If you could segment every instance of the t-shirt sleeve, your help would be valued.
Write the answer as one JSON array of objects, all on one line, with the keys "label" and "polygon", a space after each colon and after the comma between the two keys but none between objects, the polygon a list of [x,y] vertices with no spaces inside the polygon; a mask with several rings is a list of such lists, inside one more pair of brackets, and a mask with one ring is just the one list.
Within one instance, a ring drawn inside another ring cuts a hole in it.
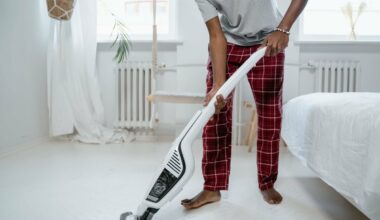
[{"label": "t-shirt sleeve", "polygon": [[216,8],[207,0],[194,0],[197,2],[199,9],[201,12],[203,18],[205,22],[206,22],[211,19],[218,16],[218,13]]}]

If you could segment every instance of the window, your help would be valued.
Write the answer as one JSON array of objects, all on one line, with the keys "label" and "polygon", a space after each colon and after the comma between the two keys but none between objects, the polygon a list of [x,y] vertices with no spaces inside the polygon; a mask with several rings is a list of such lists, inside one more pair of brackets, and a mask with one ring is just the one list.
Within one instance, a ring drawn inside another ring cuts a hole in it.
[{"label": "window", "polygon": [[[112,38],[111,34],[114,24],[114,18],[112,13],[125,24],[129,32],[129,36],[134,40],[142,40],[151,39],[152,34],[153,14],[153,0],[98,0],[98,39],[102,41],[106,41]],[[158,27],[157,31],[160,38],[175,38],[175,20],[174,0],[156,0],[157,4],[156,15],[156,22]]]},{"label": "window", "polygon": [[[380,41],[380,26],[377,21],[380,21],[380,0],[316,0],[314,1],[309,1],[303,15],[300,31],[301,32],[300,37],[301,40],[353,40],[351,24],[355,22],[354,31],[357,40],[375,40]],[[358,16],[360,6],[363,9],[360,14],[360,16]],[[352,14],[352,19],[349,18],[348,14]],[[346,10],[346,14],[342,12]]]}]

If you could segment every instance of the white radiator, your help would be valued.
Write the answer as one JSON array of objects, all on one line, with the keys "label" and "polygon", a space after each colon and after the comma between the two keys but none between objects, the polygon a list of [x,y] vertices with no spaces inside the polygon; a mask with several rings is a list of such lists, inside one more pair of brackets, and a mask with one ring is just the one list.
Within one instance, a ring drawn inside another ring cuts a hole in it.
[{"label": "white radiator", "polygon": [[116,115],[114,126],[118,128],[123,128],[137,130],[143,130],[153,128],[155,107],[153,103],[149,102],[146,97],[151,94],[154,89],[155,84],[151,64],[147,62],[129,62],[129,63],[117,66],[115,71],[116,75],[115,79],[116,83],[115,87],[116,89],[116,107],[115,105]]},{"label": "white radiator", "polygon": [[335,61],[332,60],[328,61],[317,61],[311,62],[313,66],[317,67],[316,92],[331,92],[335,93],[344,92],[358,92],[358,83],[360,71],[360,66],[358,61],[351,61],[347,60],[343,61]]}]

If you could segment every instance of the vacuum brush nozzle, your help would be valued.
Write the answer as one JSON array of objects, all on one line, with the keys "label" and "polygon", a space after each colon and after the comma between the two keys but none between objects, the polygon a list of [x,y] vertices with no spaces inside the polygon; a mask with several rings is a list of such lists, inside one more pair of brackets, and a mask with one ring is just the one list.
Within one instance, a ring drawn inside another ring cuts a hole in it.
[{"label": "vacuum brush nozzle", "polygon": [[122,214],[121,213],[120,220],[140,220],[139,216],[135,215],[131,212],[127,212]]}]

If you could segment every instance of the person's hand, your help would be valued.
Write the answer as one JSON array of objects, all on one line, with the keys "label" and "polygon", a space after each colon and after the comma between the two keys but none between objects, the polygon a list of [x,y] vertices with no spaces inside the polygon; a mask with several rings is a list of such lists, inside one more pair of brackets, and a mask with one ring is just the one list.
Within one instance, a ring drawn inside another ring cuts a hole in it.
[{"label": "person's hand", "polygon": [[[215,107],[215,113],[218,114],[222,108],[226,105],[224,97],[222,95],[218,95],[216,98],[216,102],[214,103]],[[204,102],[203,106],[207,106],[210,101],[219,89],[222,86],[213,86],[213,87],[206,96],[204,100]]]},{"label": "person's hand", "polygon": [[283,50],[288,46],[289,38],[288,34],[278,31],[274,31],[266,37],[261,47],[267,47],[265,54],[265,56],[276,56],[279,52]]}]

